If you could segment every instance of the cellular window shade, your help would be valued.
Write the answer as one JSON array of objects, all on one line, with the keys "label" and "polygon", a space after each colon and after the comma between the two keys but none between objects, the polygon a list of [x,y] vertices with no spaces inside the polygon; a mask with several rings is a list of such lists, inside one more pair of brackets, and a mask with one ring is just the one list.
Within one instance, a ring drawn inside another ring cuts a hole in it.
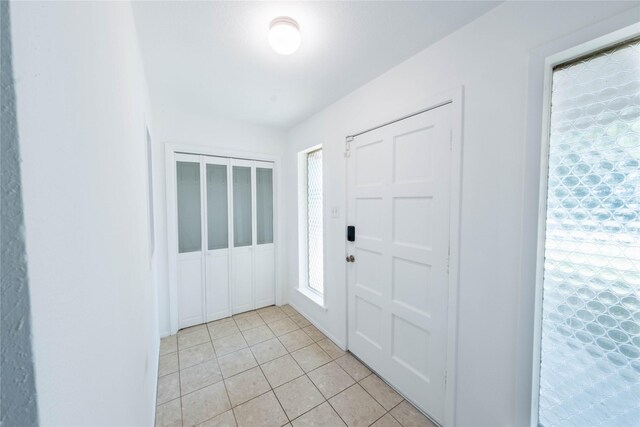
[{"label": "cellular window shade", "polygon": [[212,250],[228,248],[228,222],[227,169],[226,165],[206,164],[207,181],[207,215],[208,249]]},{"label": "cellular window shade", "polygon": [[201,225],[201,205],[200,182],[200,163],[186,162],[177,161],[177,201],[179,253],[185,253],[189,252],[200,251],[202,246]]},{"label": "cellular window shade", "polygon": [[233,166],[233,204],[234,246],[239,247],[252,245],[252,201],[251,178],[251,168],[242,166]]},{"label": "cellular window shade", "polygon": [[257,244],[266,244],[273,243],[273,170],[268,168],[256,168],[256,198],[257,220]]}]

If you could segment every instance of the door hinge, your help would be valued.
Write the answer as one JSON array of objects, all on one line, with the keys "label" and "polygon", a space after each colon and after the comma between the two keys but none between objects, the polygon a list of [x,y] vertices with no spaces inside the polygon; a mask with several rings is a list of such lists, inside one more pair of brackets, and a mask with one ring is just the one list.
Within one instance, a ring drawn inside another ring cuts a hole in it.
[{"label": "door hinge", "polygon": [[450,262],[450,258],[451,252],[450,247],[449,245],[448,249],[446,265],[446,270],[448,275],[449,274]]},{"label": "door hinge", "polygon": [[353,141],[354,137],[352,136],[347,136],[345,139],[345,150],[344,157],[346,158],[350,157],[351,147],[351,142]]}]

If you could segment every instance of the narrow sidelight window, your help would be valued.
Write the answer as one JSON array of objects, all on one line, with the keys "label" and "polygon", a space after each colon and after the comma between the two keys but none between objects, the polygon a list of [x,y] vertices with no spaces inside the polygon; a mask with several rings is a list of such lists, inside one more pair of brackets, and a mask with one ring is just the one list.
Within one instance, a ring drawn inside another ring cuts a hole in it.
[{"label": "narrow sidelight window", "polygon": [[324,265],[323,258],[323,173],[322,148],[306,154],[306,182],[307,222],[306,226],[307,234],[307,247],[308,287],[322,295],[324,289],[323,267]]},{"label": "narrow sidelight window", "polygon": [[538,417],[540,426],[631,426],[640,423],[640,41],[634,40],[557,67],[553,70],[549,146],[548,186],[545,236]]}]

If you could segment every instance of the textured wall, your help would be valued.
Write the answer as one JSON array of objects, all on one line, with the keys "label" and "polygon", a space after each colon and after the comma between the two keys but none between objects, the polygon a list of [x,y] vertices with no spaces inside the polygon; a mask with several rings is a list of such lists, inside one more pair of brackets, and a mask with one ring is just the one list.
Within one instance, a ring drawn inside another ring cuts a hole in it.
[{"label": "textured wall", "polygon": [[0,358],[0,426],[33,426],[38,424],[38,419],[31,345],[30,310],[25,244],[20,169],[20,159],[17,127],[15,94],[12,67],[9,3],[3,0],[0,4],[0,95],[1,112],[0,117],[0,213],[1,220],[0,237],[1,252],[0,257]]}]

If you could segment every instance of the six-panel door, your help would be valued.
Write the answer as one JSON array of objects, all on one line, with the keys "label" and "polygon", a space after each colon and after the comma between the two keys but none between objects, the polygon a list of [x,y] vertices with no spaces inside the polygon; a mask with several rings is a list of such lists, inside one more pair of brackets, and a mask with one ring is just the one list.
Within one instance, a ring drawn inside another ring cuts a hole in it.
[{"label": "six-panel door", "polygon": [[356,137],[351,143],[348,165],[348,224],[356,226],[355,241],[347,243],[348,255],[354,255],[354,261],[348,264],[348,348],[436,421],[444,422],[445,370],[446,365],[449,228],[450,137],[450,106],[443,106]]}]

